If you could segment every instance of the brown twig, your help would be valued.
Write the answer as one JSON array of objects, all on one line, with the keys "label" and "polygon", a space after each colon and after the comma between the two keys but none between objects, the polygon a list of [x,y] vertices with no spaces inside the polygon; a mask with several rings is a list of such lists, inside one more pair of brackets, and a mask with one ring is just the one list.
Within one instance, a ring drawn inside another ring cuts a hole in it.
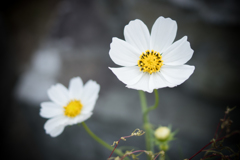
[{"label": "brown twig", "polygon": [[108,159],[111,158],[111,157],[113,153],[117,147],[120,141],[127,138],[132,137],[132,135],[128,135],[130,136],[126,136],[122,137],[117,141],[115,146],[110,155]]},{"label": "brown twig", "polygon": [[158,153],[154,159],[154,160],[158,159],[157,158],[160,154],[164,154],[164,152],[162,151]]},{"label": "brown twig", "polygon": [[[218,138],[217,137],[216,138],[218,130],[221,123],[221,119],[218,124],[217,128],[215,132],[214,139]],[[225,121],[227,113],[225,111],[224,120],[222,121]],[[218,135],[219,137],[222,131],[222,128],[221,131],[219,135]]]},{"label": "brown twig", "polygon": [[134,151],[124,155],[121,159],[122,160],[127,156],[131,154],[133,154],[139,152],[145,152],[145,150],[137,150],[135,151]]},{"label": "brown twig", "polygon": [[[235,134],[240,133],[240,130],[236,131],[235,131],[230,134],[216,140],[215,142],[217,142],[221,140],[229,137]],[[198,154],[205,148],[214,142],[213,140],[211,141],[196,153],[191,157],[187,160],[190,160]]]},{"label": "brown twig", "polygon": [[132,135],[122,137],[117,141],[114,142],[113,145],[116,144],[108,159],[110,159],[113,153],[121,140],[122,140],[126,141],[126,137],[127,138],[134,136],[142,136],[145,132],[137,128],[137,129],[134,130],[131,134]]}]

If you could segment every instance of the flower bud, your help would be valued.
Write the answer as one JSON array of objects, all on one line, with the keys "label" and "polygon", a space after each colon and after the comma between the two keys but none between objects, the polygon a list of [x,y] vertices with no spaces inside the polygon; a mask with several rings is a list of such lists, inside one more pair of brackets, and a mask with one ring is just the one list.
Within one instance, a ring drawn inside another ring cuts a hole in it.
[{"label": "flower bud", "polygon": [[164,141],[169,137],[170,133],[170,129],[167,127],[158,127],[160,128],[156,129],[154,134],[157,139],[161,141]]}]

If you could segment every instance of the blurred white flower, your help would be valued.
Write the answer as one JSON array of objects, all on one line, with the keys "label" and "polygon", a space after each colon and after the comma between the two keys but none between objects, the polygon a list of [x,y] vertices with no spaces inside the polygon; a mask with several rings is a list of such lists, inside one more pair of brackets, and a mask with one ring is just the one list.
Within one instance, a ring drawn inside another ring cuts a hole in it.
[{"label": "blurred white flower", "polygon": [[45,123],[44,128],[47,134],[49,134],[53,137],[57,136],[63,132],[65,126],[70,125],[76,124],[84,121],[88,119],[92,114],[92,110],[94,109],[95,103],[98,97],[98,94],[101,86],[94,81],[90,80],[83,86],[83,83],[80,77],[76,77],[71,79],[69,85],[69,90],[61,84],[57,84],[51,87],[48,91],[48,95],[52,102],[45,102],[41,103],[40,115],[45,118],[51,118]]},{"label": "blurred white flower", "polygon": [[187,61],[191,59],[193,52],[188,41],[186,36],[177,41],[173,43],[176,35],[177,29],[177,25],[175,21],[169,18],[159,17],[155,22],[153,26],[150,34],[146,25],[142,21],[137,19],[130,22],[124,29],[124,33],[125,41],[114,37],[110,46],[110,51],[109,53],[112,60],[117,64],[124,67],[118,68],[110,68],[120,81],[126,84],[126,87],[134,89],[146,91],[151,93],[155,89],[166,87],[174,87],[182,83],[190,77],[193,72],[195,68],[194,66],[184,65]]},{"label": "blurred white flower", "polygon": [[[42,47],[34,53],[31,62],[30,66],[27,69],[21,76],[19,80],[17,85],[15,94],[17,99],[18,99],[26,103],[32,104],[30,105],[32,106],[38,106],[41,102],[47,98],[46,91],[52,84],[56,83],[56,80],[60,73],[62,64],[62,60],[60,55],[60,51],[57,49],[50,48],[44,47]],[[36,85],[36,82],[38,82],[38,85]],[[39,93],[37,94],[31,94],[33,93]]]}]

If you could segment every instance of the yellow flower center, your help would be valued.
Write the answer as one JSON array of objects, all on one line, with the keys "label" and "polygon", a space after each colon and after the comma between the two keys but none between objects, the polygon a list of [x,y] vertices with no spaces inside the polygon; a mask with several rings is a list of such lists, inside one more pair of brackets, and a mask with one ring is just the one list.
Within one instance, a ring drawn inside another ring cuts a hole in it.
[{"label": "yellow flower center", "polygon": [[83,106],[81,102],[79,101],[81,100],[73,100],[69,102],[67,106],[64,106],[65,111],[64,114],[64,115],[72,118],[75,117],[80,114],[81,111]]},{"label": "yellow flower center", "polygon": [[153,50],[150,52],[148,49],[147,51],[142,53],[139,60],[138,61],[138,66],[140,67],[140,71],[147,72],[150,74],[160,71],[161,66],[162,68],[163,62],[162,57],[160,53]]}]

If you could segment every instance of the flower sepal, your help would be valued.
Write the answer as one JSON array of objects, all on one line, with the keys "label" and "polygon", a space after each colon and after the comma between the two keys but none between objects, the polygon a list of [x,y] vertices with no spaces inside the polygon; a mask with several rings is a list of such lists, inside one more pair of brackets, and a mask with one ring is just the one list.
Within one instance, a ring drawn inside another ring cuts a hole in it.
[{"label": "flower sepal", "polygon": [[168,127],[164,126],[159,126],[154,132],[154,137],[155,145],[159,147],[159,149],[165,151],[169,150],[170,147],[169,142],[174,140],[176,139],[175,136],[177,134],[178,130],[176,130],[173,132],[171,132],[171,126],[169,125]]}]

